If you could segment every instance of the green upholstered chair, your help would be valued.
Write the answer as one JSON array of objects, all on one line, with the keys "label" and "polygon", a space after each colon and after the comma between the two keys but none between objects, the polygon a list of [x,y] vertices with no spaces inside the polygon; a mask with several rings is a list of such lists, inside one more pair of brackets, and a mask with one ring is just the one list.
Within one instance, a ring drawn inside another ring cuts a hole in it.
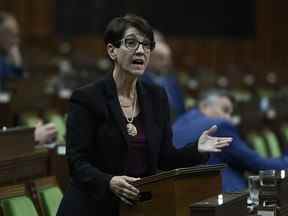
[{"label": "green upholstered chair", "polygon": [[255,151],[260,155],[266,158],[268,158],[269,154],[267,146],[263,137],[255,132],[252,132],[248,134],[247,138],[249,142]]},{"label": "green upholstered chair", "polygon": [[286,123],[282,125],[281,128],[281,132],[283,137],[285,141],[285,143],[288,143],[288,124]]},{"label": "green upholstered chair", "polygon": [[48,216],[56,216],[57,211],[63,196],[63,194],[61,190],[55,177],[53,176],[49,176],[51,177],[46,177],[34,180],[33,182],[38,195],[39,206],[40,206],[43,215]]},{"label": "green upholstered chair", "polygon": [[22,120],[22,124],[25,126],[31,127],[35,127],[38,122],[42,120],[36,115],[38,114],[34,113],[29,113],[31,112],[22,114],[21,118]]},{"label": "green upholstered chair", "polygon": [[16,184],[18,185],[13,185],[0,187],[0,204],[3,215],[4,216],[38,216],[38,213],[32,201],[29,196],[30,193],[28,193],[24,184]]},{"label": "green upholstered chair", "polygon": [[44,211],[46,216],[56,216],[57,211],[63,196],[62,192],[59,187],[50,187],[43,189],[39,192],[41,201],[43,205]]},{"label": "green upholstered chair", "polygon": [[268,145],[269,153],[270,151],[270,156],[273,158],[278,158],[282,156],[282,151],[280,145],[280,144],[276,135],[273,131],[269,129],[265,129],[263,132],[263,134],[265,138]]},{"label": "green upholstered chair", "polygon": [[6,198],[8,199],[1,200],[1,205],[3,213],[3,216],[38,216],[38,214],[34,205],[30,198],[26,196],[17,196],[19,197]]}]

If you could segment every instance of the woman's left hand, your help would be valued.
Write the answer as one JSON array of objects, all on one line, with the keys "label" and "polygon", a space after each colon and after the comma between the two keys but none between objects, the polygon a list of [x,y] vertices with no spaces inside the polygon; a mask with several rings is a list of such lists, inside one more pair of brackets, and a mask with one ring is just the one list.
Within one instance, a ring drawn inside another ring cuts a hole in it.
[{"label": "woman's left hand", "polygon": [[203,132],[198,141],[198,151],[201,152],[221,152],[222,150],[222,148],[229,146],[232,141],[232,138],[228,137],[214,137],[210,135],[215,132],[216,132],[217,128],[217,126],[215,125]]}]

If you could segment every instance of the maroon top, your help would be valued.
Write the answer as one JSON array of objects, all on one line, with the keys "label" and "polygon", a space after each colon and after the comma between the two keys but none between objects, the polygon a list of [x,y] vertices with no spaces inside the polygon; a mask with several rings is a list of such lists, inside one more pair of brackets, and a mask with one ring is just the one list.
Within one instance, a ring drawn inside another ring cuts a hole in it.
[{"label": "maroon top", "polygon": [[147,141],[144,133],[143,124],[143,120],[142,115],[140,112],[134,119],[133,124],[135,125],[137,129],[137,134],[136,136],[132,136],[128,135],[128,150],[126,166],[126,175],[134,177],[144,177],[147,171]]}]

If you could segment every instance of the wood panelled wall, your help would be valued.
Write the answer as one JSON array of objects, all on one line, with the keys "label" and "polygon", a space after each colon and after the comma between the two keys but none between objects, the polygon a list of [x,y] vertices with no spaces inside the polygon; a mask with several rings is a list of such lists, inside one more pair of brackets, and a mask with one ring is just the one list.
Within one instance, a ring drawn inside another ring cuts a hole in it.
[{"label": "wood panelled wall", "polygon": [[48,36],[53,35],[54,31],[54,20],[55,4],[53,4],[53,0],[0,0],[0,9],[13,13],[18,19],[20,23],[23,36],[25,37],[44,37]]},{"label": "wood panelled wall", "polygon": [[[213,40],[209,39],[177,38],[168,38],[174,52],[175,63],[179,67],[188,68],[196,64],[207,65],[218,68],[226,64],[234,63],[237,64],[244,64],[278,66],[286,67],[288,58],[288,30],[287,26],[288,20],[288,15],[287,11],[288,5],[288,1],[282,0],[277,1],[269,0],[257,0],[257,8],[256,21],[257,31],[256,38],[251,40],[223,39],[217,39]],[[15,14],[20,22],[24,40],[32,46],[36,46],[47,47],[52,46],[57,38],[54,33],[55,21],[55,0],[0,0],[0,10],[7,10]],[[104,56],[104,48],[101,37],[102,36],[94,37],[83,36],[71,39],[74,47],[86,52],[100,56]]]},{"label": "wood panelled wall", "polygon": [[208,40],[204,39],[185,39],[175,38],[171,39],[171,44],[175,53],[175,57],[184,65],[189,66],[193,66],[193,64],[202,64],[221,68],[222,65],[233,63],[238,64],[246,64],[251,65],[255,64],[261,66],[267,65],[268,66],[286,67],[288,60],[288,30],[287,26],[288,20],[288,14],[286,9],[288,5],[288,1],[257,0],[256,15],[256,38],[251,40],[223,39]]}]

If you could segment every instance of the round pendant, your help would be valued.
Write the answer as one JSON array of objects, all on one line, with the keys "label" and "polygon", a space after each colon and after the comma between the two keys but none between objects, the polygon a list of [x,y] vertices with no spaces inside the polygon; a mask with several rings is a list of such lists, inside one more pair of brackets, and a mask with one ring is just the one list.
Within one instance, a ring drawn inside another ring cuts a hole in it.
[{"label": "round pendant", "polygon": [[136,136],[137,134],[137,128],[131,123],[129,123],[126,125],[127,129],[128,135],[132,136]]}]

